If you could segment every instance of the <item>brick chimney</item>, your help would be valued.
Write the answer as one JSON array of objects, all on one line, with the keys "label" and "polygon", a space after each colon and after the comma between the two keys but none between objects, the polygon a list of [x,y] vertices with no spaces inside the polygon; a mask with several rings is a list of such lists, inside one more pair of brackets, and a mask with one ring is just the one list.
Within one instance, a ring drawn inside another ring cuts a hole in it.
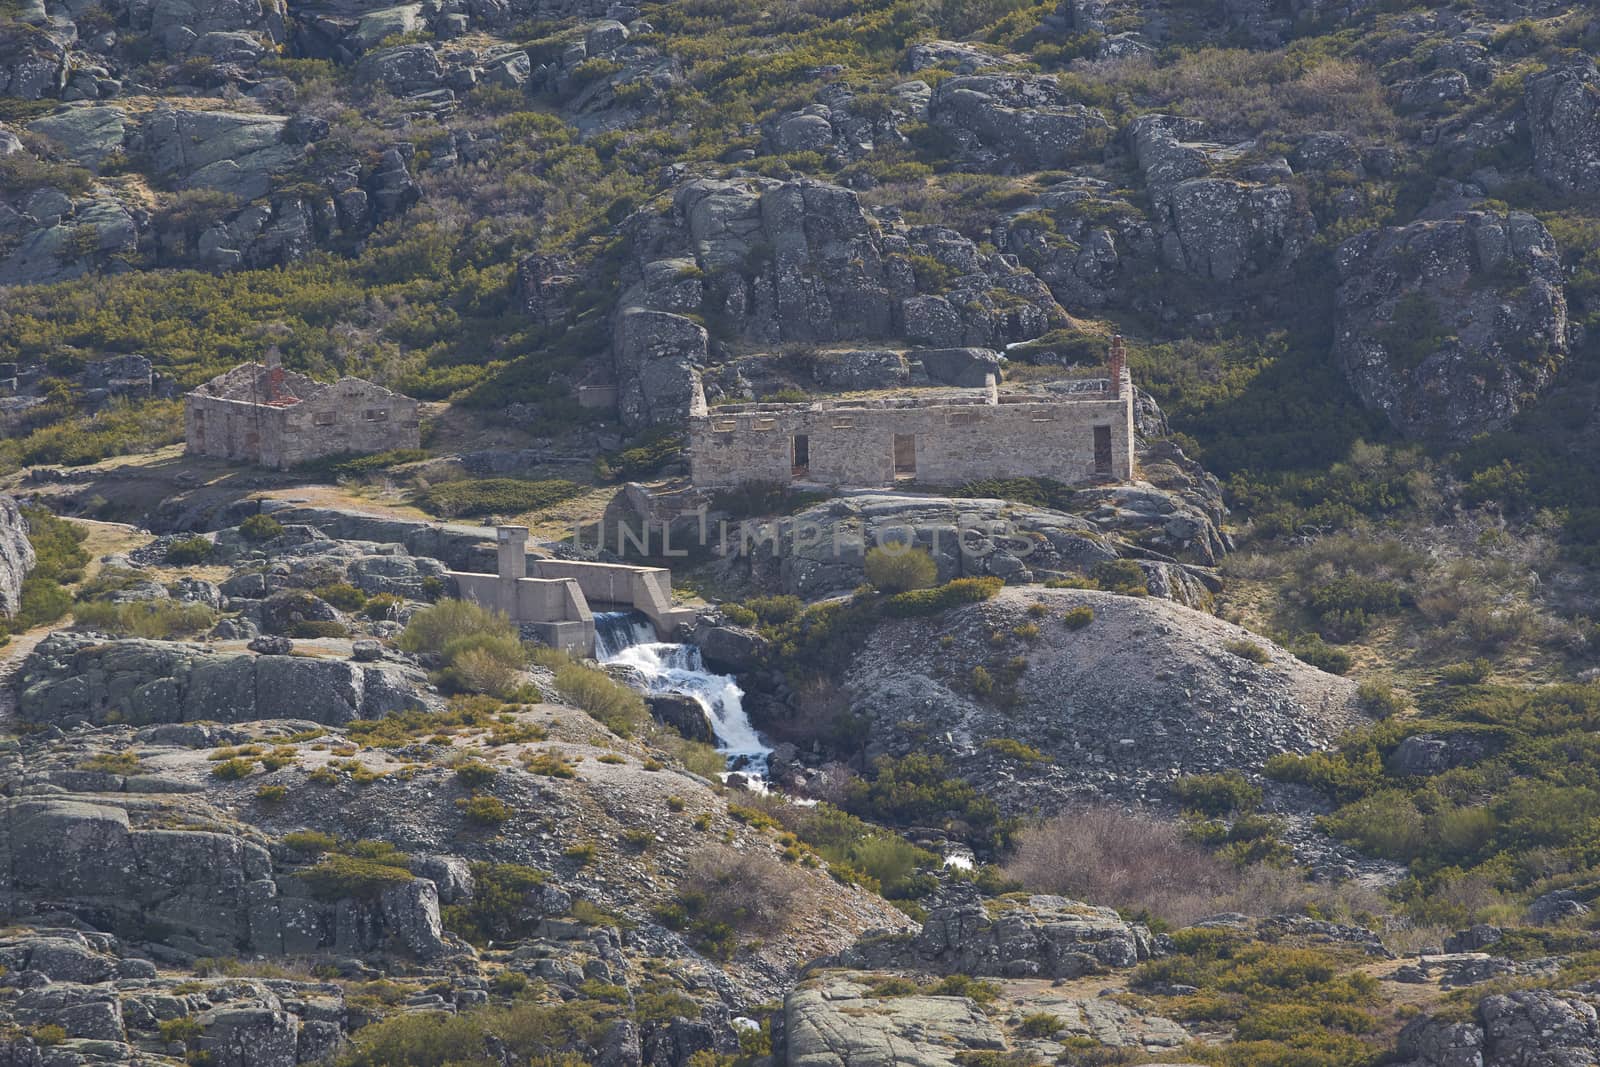
[{"label": "brick chimney", "polygon": [[1115,334],[1111,341],[1108,359],[1108,372],[1110,393],[1114,398],[1121,397],[1122,382],[1126,372],[1126,356],[1123,338],[1120,334]]},{"label": "brick chimney", "polygon": [[265,355],[267,404],[275,404],[283,398],[283,388],[285,380],[285,374],[281,364],[281,356],[276,346],[271,346]]}]

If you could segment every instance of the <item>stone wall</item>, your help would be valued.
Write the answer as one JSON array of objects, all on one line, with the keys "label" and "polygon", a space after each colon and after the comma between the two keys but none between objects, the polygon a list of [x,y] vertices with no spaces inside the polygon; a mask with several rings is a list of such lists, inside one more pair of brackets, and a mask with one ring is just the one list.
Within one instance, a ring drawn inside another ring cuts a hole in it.
[{"label": "stone wall", "polygon": [[[1119,396],[1105,389],[1066,396],[1007,395],[938,400],[930,404],[903,398],[801,405],[741,405],[692,416],[689,423],[690,472],[696,487],[725,487],[747,482],[801,482],[869,487],[890,486],[899,481],[955,486],[974,479],[1035,476],[1072,484],[1103,478],[1131,481],[1133,460],[1133,391],[1125,376]],[[1097,463],[1097,427],[1100,431],[1101,462]]]},{"label": "stone wall", "polygon": [[190,393],[185,404],[186,446],[189,453],[283,469],[329,456],[361,454],[420,446],[419,402],[369,382],[348,378],[327,385],[302,376],[279,371],[276,402],[267,402],[274,393],[267,370],[250,365],[237,368]]}]

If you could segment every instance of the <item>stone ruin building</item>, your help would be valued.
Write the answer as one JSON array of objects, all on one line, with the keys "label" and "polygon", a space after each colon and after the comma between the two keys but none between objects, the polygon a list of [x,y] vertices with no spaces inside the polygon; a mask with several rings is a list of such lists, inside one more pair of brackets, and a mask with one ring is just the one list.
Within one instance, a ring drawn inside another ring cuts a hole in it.
[{"label": "stone ruin building", "polygon": [[264,363],[243,364],[194,389],[185,397],[186,449],[190,455],[214,457],[282,470],[324,457],[420,447],[419,402],[362,379],[344,378],[329,385],[283,368],[272,351]]},{"label": "stone ruin building", "polygon": [[837,487],[887,487],[903,483],[952,486],[986,478],[1043,477],[1069,484],[1132,481],[1134,451],[1134,396],[1120,336],[1112,341],[1106,377],[1053,383],[1043,391],[1001,391],[993,375],[982,388],[917,396],[904,391],[801,403],[750,403],[709,408],[699,388],[692,402],[688,436],[691,479],[696,488],[724,488],[752,482],[801,482]]},{"label": "stone ruin building", "polygon": [[682,624],[694,622],[694,610],[672,606],[671,572],[664,568],[531,557],[527,553],[528,528],[502,525],[497,530],[497,574],[449,571],[462,598],[504,612],[514,622],[533,631],[546,644],[582,656],[594,655],[596,638],[595,611],[635,610],[646,616],[665,640]]}]

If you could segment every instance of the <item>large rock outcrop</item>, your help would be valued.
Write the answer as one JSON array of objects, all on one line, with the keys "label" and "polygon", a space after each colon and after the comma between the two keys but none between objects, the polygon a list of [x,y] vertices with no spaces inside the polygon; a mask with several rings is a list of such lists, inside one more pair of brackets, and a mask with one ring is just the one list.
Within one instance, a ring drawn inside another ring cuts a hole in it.
[{"label": "large rock outcrop", "polygon": [[1206,127],[1196,120],[1151,114],[1134,121],[1127,129],[1133,150],[1150,192],[1153,222],[1161,237],[1161,255],[1167,266],[1213,282],[1229,282],[1285,269],[1298,258],[1316,230],[1314,220],[1288,180],[1293,173],[1281,157],[1250,162],[1258,147],[1252,142],[1230,147],[1201,141]]},{"label": "large rock outcrop", "polygon": [[[1260,768],[1273,754],[1320,749],[1361,720],[1354,682],[1318,671],[1269,641],[1210,615],[1154,598],[1065,589],[1006,588],[990,601],[952,610],[933,618],[884,621],[862,642],[842,680],[850,708],[870,721],[867,756],[937,752],[984,786],[985,792],[1019,811],[1047,811],[1086,796],[1158,797],[1174,775]],[[1020,741],[1042,752],[1043,761],[1016,761],[984,743],[1001,739]]]},{"label": "large rock outcrop", "polygon": [[[610,373],[618,383],[623,419],[631,429],[685,415],[687,370],[710,357],[699,320],[716,320],[727,333],[755,342],[823,342],[903,336],[933,348],[990,347],[1032,338],[1065,321],[1065,314],[1040,279],[1008,258],[985,251],[956,232],[938,227],[908,227],[867,215],[853,191],[817,181],[693,179],[677,187],[670,211],[648,210],[631,217],[621,228],[631,252],[622,269],[624,291],[614,323]],[[645,400],[640,377],[658,376],[664,400]]]},{"label": "large rock outcrop", "polygon": [[1460,440],[1500,426],[1532,402],[1551,381],[1568,352],[1568,316],[1560,261],[1554,240],[1541,222],[1527,213],[1461,210],[1448,217],[1423,219],[1404,227],[1368,231],[1340,245],[1336,258],[1340,279],[1334,355],[1364,405],[1383,412],[1392,424],[1408,436]]},{"label": "large rock outcrop", "polygon": [[20,605],[22,583],[35,564],[35,556],[28,535],[28,527],[15,501],[7,496],[0,495],[0,617],[8,617],[15,614]]},{"label": "large rock outcrop", "polygon": [[415,692],[421,679],[395,666],[293,656],[214,653],[198,645],[144,640],[109,641],[96,635],[58,631],[40,643],[24,662],[19,683],[19,714],[25,721],[63,726],[88,723],[126,722],[135,725],[195,721],[242,722],[273,719],[300,719],[335,725],[425,706]]},{"label": "large rock outcrop", "polygon": [[1066,166],[1098,153],[1110,138],[1111,126],[1097,110],[1066,100],[1057,80],[1051,76],[1018,74],[979,74],[945,79],[934,89],[928,110],[932,123],[952,135],[967,156],[1016,171]]},{"label": "large rock outcrop", "polygon": [[1600,1023],[1597,1019],[1596,998],[1593,992],[1528,990],[1488,996],[1478,1003],[1474,1018],[1466,1021],[1450,1021],[1424,1016],[1410,1023],[1399,1036],[1398,1050],[1402,1067],[1592,1067],[1600,1062]]},{"label": "large rock outcrop", "polygon": [[1535,169],[1540,177],[1564,193],[1584,195],[1600,194],[1600,72],[1592,59],[1587,59],[1550,70],[1528,80],[1525,98],[1534,151]]},{"label": "large rock outcrop", "polygon": [[159,928],[163,945],[176,953],[230,955],[242,947],[275,955],[299,955],[327,948],[349,952],[375,951],[391,937],[424,959],[445,952],[434,883],[423,878],[391,887],[369,900],[328,901],[314,897],[307,882],[292,873],[275,878],[272,856],[265,847],[233,834],[192,829],[166,829],[138,825],[125,807],[70,798],[6,800],[0,812],[0,911],[12,918],[30,913],[41,899],[110,930],[135,934]]},{"label": "large rock outcrop", "polygon": [[1155,955],[1155,941],[1148,928],[1122,920],[1115,910],[1048,895],[1033,895],[1024,900],[1009,899],[995,904],[992,912],[974,886],[954,882],[932,909],[918,934],[864,939],[839,957],[838,963],[859,969],[907,968],[981,976],[1074,978],[1115,968],[1129,968]]}]

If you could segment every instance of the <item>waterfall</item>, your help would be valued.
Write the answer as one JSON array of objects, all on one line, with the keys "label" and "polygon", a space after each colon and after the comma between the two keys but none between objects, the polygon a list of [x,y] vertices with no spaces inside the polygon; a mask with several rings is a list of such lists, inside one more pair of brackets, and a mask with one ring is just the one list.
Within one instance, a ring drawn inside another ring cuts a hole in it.
[{"label": "waterfall", "polygon": [[705,710],[717,740],[717,750],[727,756],[731,766],[764,774],[770,750],[750,723],[742,706],[743,693],[731,676],[711,673],[706,669],[698,646],[659,642],[652,623],[636,612],[596,613],[596,657],[600,662],[623,664],[639,674],[648,695],[674,694],[691,698]]}]

